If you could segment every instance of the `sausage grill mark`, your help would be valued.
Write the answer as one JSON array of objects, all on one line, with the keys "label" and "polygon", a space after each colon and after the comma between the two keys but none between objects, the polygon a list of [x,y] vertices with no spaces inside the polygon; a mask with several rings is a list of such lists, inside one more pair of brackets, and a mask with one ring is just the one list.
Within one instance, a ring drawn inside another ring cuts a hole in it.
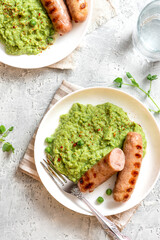
[{"label": "sausage grill mark", "polygon": [[135,155],[137,158],[141,158],[141,154],[137,153]]},{"label": "sausage grill mark", "polygon": [[137,177],[139,173],[139,172],[135,170],[133,170],[131,174],[132,174],[133,177]]},{"label": "sausage grill mark", "polygon": [[137,182],[136,181],[134,178],[131,178],[129,181],[130,184],[133,185]]},{"label": "sausage grill mark", "polygon": [[107,163],[107,159],[105,157],[103,160],[104,163]]},{"label": "sausage grill mark", "polygon": [[138,145],[136,145],[137,150],[138,149],[142,149],[142,146]]},{"label": "sausage grill mark", "polygon": [[51,20],[54,22],[55,22],[59,19],[59,15],[55,17]]},{"label": "sausage grill mark", "polygon": [[134,189],[133,188],[129,188],[125,191],[130,192]]},{"label": "sausage grill mark", "polygon": [[95,172],[93,175],[95,179],[97,175],[97,174]]},{"label": "sausage grill mark", "polygon": [[141,164],[140,162],[135,162],[134,165],[136,168],[140,168]]},{"label": "sausage grill mark", "polygon": [[88,181],[89,179],[88,173],[86,171],[85,176],[85,181]]},{"label": "sausage grill mark", "polygon": [[51,14],[56,11],[57,11],[57,8],[55,7],[53,7],[50,11],[49,13]]},{"label": "sausage grill mark", "polygon": [[90,183],[86,185],[85,188],[86,190],[90,189],[93,185],[93,183]]},{"label": "sausage grill mark", "polygon": [[127,199],[129,196],[129,194],[125,194],[127,195],[124,195],[124,199]]},{"label": "sausage grill mark", "polygon": [[47,7],[51,4],[51,1],[46,1],[45,4],[46,8]]}]

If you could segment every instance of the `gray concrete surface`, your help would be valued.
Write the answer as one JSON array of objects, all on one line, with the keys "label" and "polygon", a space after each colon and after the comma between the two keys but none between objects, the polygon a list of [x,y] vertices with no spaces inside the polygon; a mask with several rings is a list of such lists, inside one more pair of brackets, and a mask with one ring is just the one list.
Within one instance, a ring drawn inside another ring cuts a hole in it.
[{"label": "gray concrete surface", "polygon": [[[148,63],[135,55],[132,48],[131,39],[132,25],[135,20],[135,14],[137,7],[136,1],[124,0],[120,0],[120,8],[118,16],[100,28],[84,38],[85,45],[81,50],[77,58],[77,67],[74,71],[68,70],[64,71],[45,68],[36,70],[28,70],[16,69],[0,63],[0,123],[9,126],[13,125],[15,129],[7,139],[14,144],[15,150],[15,154],[9,155],[0,151],[0,240],[7,240],[87,240],[108,239],[104,232],[100,227],[95,218],[77,214],[65,208],[50,196],[43,186],[43,185],[29,177],[17,171],[18,164],[24,153],[28,143],[36,127],[44,113],[55,91],[59,86],[63,79],[86,87],[93,86],[111,86],[114,79],[118,76],[124,76],[125,71],[130,71],[145,89],[150,84],[143,79],[148,73],[160,75],[160,63]],[[124,231],[133,240],[156,240],[160,239],[160,194],[159,190],[160,184],[159,180],[151,192],[146,198],[136,212]],[[144,95],[134,89],[124,87],[122,90],[135,96],[149,107],[153,106],[149,100],[144,97]],[[152,93],[160,106],[160,77],[153,85]],[[155,116],[160,125],[160,116]]]}]

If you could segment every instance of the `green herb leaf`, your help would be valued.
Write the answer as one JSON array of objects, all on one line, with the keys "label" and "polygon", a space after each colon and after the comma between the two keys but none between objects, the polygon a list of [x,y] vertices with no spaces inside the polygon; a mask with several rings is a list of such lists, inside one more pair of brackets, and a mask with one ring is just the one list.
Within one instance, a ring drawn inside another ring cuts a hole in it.
[{"label": "green herb leaf", "polygon": [[152,78],[151,74],[148,74],[147,79],[149,80],[153,79]]},{"label": "green herb leaf", "polygon": [[131,74],[128,72],[126,72],[126,76],[129,78],[133,78]]},{"label": "green herb leaf", "polygon": [[139,87],[139,84],[134,80],[136,79],[130,79],[132,83],[135,87]]},{"label": "green herb leaf", "polygon": [[0,128],[0,134],[3,134],[6,130],[6,129],[4,125],[1,125]]},{"label": "green herb leaf", "polygon": [[14,154],[14,149],[12,145],[12,144],[9,143],[9,142],[5,142],[7,143],[4,143],[2,148],[3,152],[8,152],[12,151]]},{"label": "green herb leaf", "polygon": [[135,80],[132,75],[128,72],[126,72],[126,76],[130,79],[132,83],[135,87],[139,87],[139,85]]},{"label": "green herb leaf", "polygon": [[115,79],[114,82],[115,84],[116,82],[117,87],[121,88],[123,83],[123,82],[122,78],[119,77]]},{"label": "green herb leaf", "polygon": [[3,136],[5,139],[8,135],[8,132],[7,132],[3,134]]},{"label": "green herb leaf", "polygon": [[147,79],[151,81],[158,79],[157,75],[154,75],[148,74]]},{"label": "green herb leaf", "polygon": [[10,132],[13,131],[14,127],[13,126],[8,129]]}]

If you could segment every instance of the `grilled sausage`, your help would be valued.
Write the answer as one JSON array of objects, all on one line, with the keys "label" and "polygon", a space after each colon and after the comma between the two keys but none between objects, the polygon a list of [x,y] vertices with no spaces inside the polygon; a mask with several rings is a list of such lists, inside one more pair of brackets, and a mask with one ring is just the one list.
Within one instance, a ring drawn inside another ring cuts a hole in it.
[{"label": "grilled sausage", "polygon": [[87,17],[88,13],[88,5],[87,0],[66,0],[66,3],[68,7],[69,11],[73,21],[77,22],[76,23],[85,21]]},{"label": "grilled sausage", "polygon": [[91,168],[82,176],[78,182],[78,186],[81,192],[85,192],[87,191],[91,192],[97,187],[104,182],[110,178],[111,176],[119,171],[121,171],[124,167],[125,162],[125,158],[124,154],[122,150],[118,148],[115,148],[108,154],[104,157],[97,163]]},{"label": "grilled sausage", "polygon": [[122,202],[126,201],[130,198],[135,186],[139,173],[141,165],[143,154],[142,136],[138,133],[134,132],[129,132],[126,137],[123,147],[123,149],[125,156],[125,166],[124,168],[118,175],[113,192],[113,196],[115,201]]},{"label": "grilled sausage", "polygon": [[70,31],[72,28],[71,18],[70,18],[66,5],[65,5],[63,0],[41,0],[41,1],[49,16],[52,22],[54,29],[61,35],[62,35]]}]

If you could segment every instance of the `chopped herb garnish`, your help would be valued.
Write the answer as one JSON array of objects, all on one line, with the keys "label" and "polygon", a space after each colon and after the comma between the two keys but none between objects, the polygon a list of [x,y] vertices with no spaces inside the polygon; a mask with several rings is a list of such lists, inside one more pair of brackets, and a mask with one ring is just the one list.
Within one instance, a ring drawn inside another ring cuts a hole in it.
[{"label": "chopped herb garnish", "polygon": [[2,148],[3,152],[8,152],[12,151],[14,154],[14,149],[12,145],[12,144],[9,143],[9,142],[5,142],[7,143],[4,143]]},{"label": "chopped herb garnish", "polygon": [[6,129],[4,125],[1,125],[0,128],[0,134],[3,134],[6,130]]}]

